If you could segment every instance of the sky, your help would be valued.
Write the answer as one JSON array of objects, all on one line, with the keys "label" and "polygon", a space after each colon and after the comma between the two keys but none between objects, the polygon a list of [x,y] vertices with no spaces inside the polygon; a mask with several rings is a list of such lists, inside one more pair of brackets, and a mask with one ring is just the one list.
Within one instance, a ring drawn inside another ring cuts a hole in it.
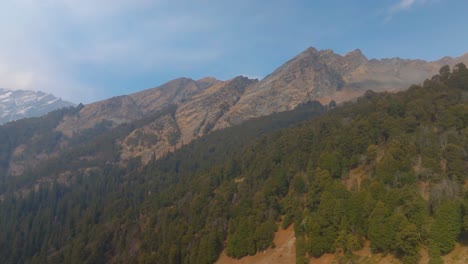
[{"label": "sky", "polygon": [[188,77],[196,80],[208,76],[224,80],[240,75],[260,79],[307,48],[330,49],[341,55],[358,48],[369,58],[387,58],[396,57],[412,59],[436,60],[445,56],[456,57],[468,52],[468,0],[268,0],[50,0],[1,0],[0,5],[0,87],[14,90],[21,89],[45,91],[75,103],[88,103],[157,86],[178,77]]}]

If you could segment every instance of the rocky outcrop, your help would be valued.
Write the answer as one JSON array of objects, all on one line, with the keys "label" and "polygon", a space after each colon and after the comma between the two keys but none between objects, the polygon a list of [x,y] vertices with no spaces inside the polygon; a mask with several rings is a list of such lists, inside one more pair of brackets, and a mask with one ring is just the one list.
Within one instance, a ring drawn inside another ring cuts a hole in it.
[{"label": "rocky outcrop", "polygon": [[174,149],[180,137],[180,131],[174,118],[169,113],[144,126],[133,131],[120,143],[122,147],[121,159],[124,162],[136,157],[140,157],[142,162],[146,164],[148,162],[152,159],[161,157],[161,156]]},{"label": "rocky outcrop", "polygon": [[[196,84],[205,83],[201,90],[193,94],[191,100],[173,100],[172,103],[178,107],[173,114],[167,114],[160,117],[148,124],[135,130],[121,142],[122,148],[122,152],[121,157],[123,161],[136,157],[141,157],[142,161],[146,163],[153,158],[158,158],[177,147],[189,142],[195,138],[206,134],[212,131],[219,118],[223,116],[241,97],[246,87],[257,81],[244,77],[237,77],[233,79],[225,82],[216,81],[209,79],[203,79]],[[159,100],[155,96],[153,100]],[[194,82],[190,82],[191,87]]]},{"label": "rocky outcrop", "polygon": [[140,110],[145,114],[150,114],[158,111],[166,107],[171,104],[175,104],[178,105],[187,101],[197,94],[212,86],[222,82],[213,78],[207,78],[197,81],[187,78],[178,78],[160,86],[130,95],[129,95],[137,104]]},{"label": "rocky outcrop", "polygon": [[222,82],[213,78],[207,78],[197,81],[187,78],[178,78],[158,87],[142,91],[134,94],[115,97],[87,105],[80,111],[78,115],[71,117],[66,117],[61,124],[57,127],[57,131],[59,131],[70,137],[75,133],[92,128],[96,125],[104,121],[110,121],[114,127],[120,124],[132,122],[164,109],[173,104],[180,104],[191,98],[196,94],[211,86]]},{"label": "rocky outcrop", "polygon": [[115,97],[102,101],[86,105],[77,115],[71,116],[66,116],[56,129],[56,130],[61,132],[66,136],[71,137],[76,133],[80,132],[87,129],[90,129],[105,121],[110,122],[115,125],[130,122],[142,118],[143,114],[133,99],[129,96],[118,96],[120,97]]},{"label": "rocky outcrop", "polygon": [[181,139],[183,143],[187,143],[197,137],[202,136],[212,131],[218,122],[218,120],[236,104],[243,94],[246,88],[257,82],[256,80],[252,80],[245,77],[240,76],[230,80],[213,86],[201,93],[195,96],[189,101],[179,107],[176,113],[176,119],[181,129],[182,135]]}]

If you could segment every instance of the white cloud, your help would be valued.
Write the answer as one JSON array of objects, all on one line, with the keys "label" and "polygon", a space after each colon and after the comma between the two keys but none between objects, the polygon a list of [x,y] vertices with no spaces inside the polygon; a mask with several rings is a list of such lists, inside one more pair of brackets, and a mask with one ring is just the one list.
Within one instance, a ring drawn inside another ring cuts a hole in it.
[{"label": "white cloud", "polygon": [[388,8],[387,13],[386,20],[387,22],[391,20],[395,14],[396,14],[403,11],[409,10],[413,8],[417,5],[423,5],[437,0],[430,1],[432,0],[398,0],[396,3]]},{"label": "white cloud", "polygon": [[[417,1],[418,0],[400,0],[399,2],[394,5],[390,8],[390,12],[393,13],[404,10],[406,10],[412,7]],[[423,0],[422,2],[424,2]]]}]

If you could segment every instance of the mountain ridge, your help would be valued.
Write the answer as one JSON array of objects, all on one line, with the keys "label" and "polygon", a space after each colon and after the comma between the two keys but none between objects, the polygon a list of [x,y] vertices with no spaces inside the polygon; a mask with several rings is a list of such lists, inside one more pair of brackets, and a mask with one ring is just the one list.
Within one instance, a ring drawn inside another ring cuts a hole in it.
[{"label": "mountain ridge", "polygon": [[[231,112],[227,113],[225,119],[237,120],[233,123],[237,124],[247,119],[278,111],[284,111],[290,109],[307,100],[318,100],[325,104],[333,100],[340,102],[347,101],[362,95],[366,90],[383,91],[396,91],[405,89],[411,85],[422,83],[427,77],[436,74],[441,66],[447,64],[453,66],[460,62],[468,63],[468,53],[460,57],[430,62],[419,60],[407,60],[398,58],[384,59],[374,59],[368,60],[359,49],[349,52],[344,55],[335,54],[333,50],[318,50],[312,47],[304,51],[285,63],[263,79],[255,86],[248,90]],[[218,124],[217,128],[227,127],[229,123],[223,124]],[[275,105],[274,102],[280,102]]]},{"label": "mountain ridge", "polygon": [[[399,91],[412,85],[422,83],[427,77],[436,74],[444,62],[452,66],[461,61],[468,63],[468,54],[455,58],[446,57],[429,63],[423,60],[409,60],[397,58],[385,59],[368,59],[358,48],[343,55],[336,54],[333,50],[320,50],[310,47],[282,65],[261,80],[238,76],[228,80],[222,81],[212,77],[207,77],[197,80],[183,77],[172,80],[157,87],[88,104],[73,115],[65,115],[53,131],[63,135],[60,145],[65,146],[76,136],[91,131],[107,131],[120,125],[134,122],[170,108],[164,115],[141,128],[137,128],[120,142],[123,152],[120,157],[124,162],[136,157],[142,158],[146,162],[154,157],[158,158],[200,137],[217,130],[240,124],[250,119],[294,109],[299,105],[316,100],[325,105],[333,100],[339,103],[356,98],[368,90],[381,91]],[[137,141],[136,136],[144,138]]]}]

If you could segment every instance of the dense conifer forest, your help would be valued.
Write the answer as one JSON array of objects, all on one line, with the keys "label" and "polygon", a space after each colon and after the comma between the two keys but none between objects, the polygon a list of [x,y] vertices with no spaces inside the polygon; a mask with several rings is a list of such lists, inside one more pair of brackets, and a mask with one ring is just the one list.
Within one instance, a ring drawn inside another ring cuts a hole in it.
[{"label": "dense conifer forest", "polygon": [[[202,137],[164,157],[143,166],[137,158],[126,164],[119,164],[117,141],[130,131],[129,127],[144,124],[145,120],[111,129],[104,126],[81,136],[57,157],[13,179],[1,171],[0,222],[0,263],[214,263],[224,248],[230,257],[240,258],[274,246],[273,235],[277,229],[295,225],[297,263],[308,263],[308,258],[326,253],[342,252],[344,259],[353,260],[352,252],[363,247],[365,240],[370,240],[372,251],[392,254],[405,263],[416,263],[421,247],[428,248],[431,263],[442,263],[441,256],[451,251],[457,242],[466,243],[468,232],[468,172],[468,70],[462,63],[453,68],[443,67],[438,75],[420,85],[413,85],[407,91],[395,93],[377,93],[369,91],[355,102],[328,108],[313,101],[292,111],[274,114]],[[14,147],[17,142],[34,140],[32,124],[47,127],[49,123],[37,120],[51,120],[50,128],[63,113],[55,112],[44,118],[15,122],[0,127],[0,168],[4,167],[10,152],[3,149]],[[51,142],[37,148],[54,148],[58,135],[36,132],[49,141],[38,140],[37,144]],[[73,114],[75,108],[66,110]]]}]

